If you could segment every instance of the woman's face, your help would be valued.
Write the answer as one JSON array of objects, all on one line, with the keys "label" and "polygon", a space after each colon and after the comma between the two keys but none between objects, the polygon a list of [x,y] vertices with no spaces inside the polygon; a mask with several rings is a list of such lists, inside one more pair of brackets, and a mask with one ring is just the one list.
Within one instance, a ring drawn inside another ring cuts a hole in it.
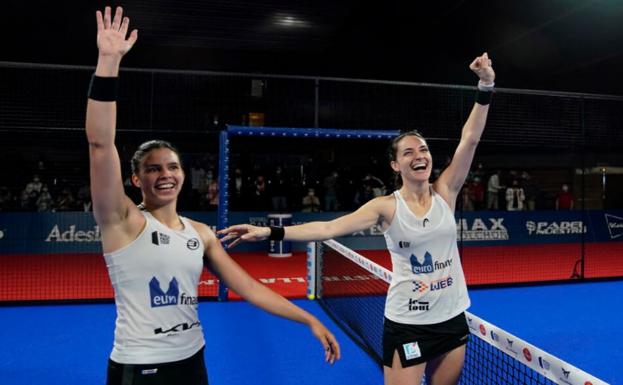
[{"label": "woman's face", "polygon": [[136,186],[140,187],[145,201],[157,205],[163,205],[176,200],[182,187],[185,176],[178,155],[173,151],[167,148],[157,148],[148,152],[141,161],[139,168],[138,175],[133,174],[132,178],[133,182]]},{"label": "woman's face", "polygon": [[432,169],[432,158],[427,144],[425,140],[413,135],[406,136],[398,142],[395,157],[397,159],[391,162],[391,166],[393,170],[400,173],[404,183],[408,181],[415,182],[428,181],[430,177]]}]

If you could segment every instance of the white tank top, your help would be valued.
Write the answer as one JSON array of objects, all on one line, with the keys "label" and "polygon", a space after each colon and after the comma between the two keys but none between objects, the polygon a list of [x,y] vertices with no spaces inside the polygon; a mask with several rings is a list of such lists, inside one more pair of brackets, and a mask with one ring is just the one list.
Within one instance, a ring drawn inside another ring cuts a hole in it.
[{"label": "white tank top", "polygon": [[113,348],[110,358],[116,362],[126,364],[146,364],[176,361],[190,357],[205,344],[201,325],[198,316],[198,285],[203,266],[204,245],[199,235],[186,218],[181,218],[184,230],[173,230],[159,222],[149,212],[142,212],[146,219],[145,227],[136,240],[121,249],[104,255],[112,285],[114,289],[117,314]]},{"label": "white tank top", "polygon": [[470,305],[466,284],[458,252],[456,222],[452,211],[444,199],[432,190],[432,206],[423,218],[418,218],[408,207],[399,191],[395,191],[396,211],[391,224],[384,234],[391,257],[393,269],[393,277],[388,290],[385,309],[385,316],[392,321],[405,324],[433,324],[446,321],[465,311]]}]

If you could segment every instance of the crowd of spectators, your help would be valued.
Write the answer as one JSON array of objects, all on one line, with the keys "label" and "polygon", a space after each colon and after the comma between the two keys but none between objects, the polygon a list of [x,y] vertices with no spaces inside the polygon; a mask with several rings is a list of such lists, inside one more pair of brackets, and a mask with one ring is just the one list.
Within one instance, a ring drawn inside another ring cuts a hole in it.
[{"label": "crowd of spectators", "polygon": [[[258,164],[248,167],[233,165],[229,182],[230,210],[237,211],[309,212],[332,211],[352,211],[373,198],[391,193],[394,187],[389,174],[383,174],[376,161],[353,170],[351,166],[333,164],[315,168],[312,160],[305,163],[279,166],[268,172]],[[557,193],[542,190],[528,172],[493,170],[487,171],[482,164],[477,164],[468,177],[457,202],[457,209],[465,211],[492,210],[502,210],[513,211],[543,209],[574,209],[575,199],[567,183],[562,185]],[[32,177],[22,187],[0,186],[0,211],[31,211],[47,212],[70,211],[91,211],[89,186],[86,174],[82,183],[66,183],[57,177],[52,177],[41,161],[32,171]],[[205,156],[186,162],[186,179],[180,209],[190,211],[195,210],[212,211],[217,209],[219,200],[219,187],[215,156]],[[141,200],[138,189],[132,185],[128,174],[124,184],[128,195],[137,203]],[[433,178],[439,175],[440,169],[435,169]]]}]

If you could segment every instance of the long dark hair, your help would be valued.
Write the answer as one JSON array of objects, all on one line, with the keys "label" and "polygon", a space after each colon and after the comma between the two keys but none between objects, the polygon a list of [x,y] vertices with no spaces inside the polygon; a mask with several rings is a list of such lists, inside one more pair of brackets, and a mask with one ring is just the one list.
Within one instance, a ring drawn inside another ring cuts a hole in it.
[{"label": "long dark hair", "polygon": [[[402,139],[408,136],[414,136],[425,141],[427,140],[424,137],[419,131],[415,130],[410,130],[401,133],[397,136],[392,139],[388,148],[388,157],[390,162],[397,160],[397,155],[398,145]],[[394,184],[396,189],[402,188],[402,178],[400,172],[394,172]]]},{"label": "long dark hair", "polygon": [[178,157],[180,161],[180,167],[181,165],[181,157],[179,151],[170,142],[162,140],[151,140],[141,144],[135,152],[131,160],[131,169],[134,174],[138,176],[139,168],[140,164],[144,157],[151,151],[155,149],[165,148],[169,149],[175,153]]}]

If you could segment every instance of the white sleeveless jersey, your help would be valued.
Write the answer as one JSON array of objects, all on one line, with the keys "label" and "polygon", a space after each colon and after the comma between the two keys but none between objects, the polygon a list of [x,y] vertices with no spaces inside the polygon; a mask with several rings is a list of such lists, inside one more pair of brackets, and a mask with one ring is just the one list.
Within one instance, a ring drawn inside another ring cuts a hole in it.
[{"label": "white sleeveless jersey", "polygon": [[190,357],[204,345],[203,331],[198,317],[198,285],[203,266],[204,245],[199,235],[186,218],[181,218],[184,230],[173,230],[159,222],[149,212],[142,212],[146,219],[145,227],[138,237],[130,244],[114,252],[104,254],[111,282],[114,289],[117,314],[113,348],[110,358],[116,362],[126,364],[145,364],[177,361]]},{"label": "white sleeveless jersey", "polygon": [[432,190],[432,206],[424,217],[418,218],[409,208],[399,192],[395,190],[396,210],[391,224],[384,234],[393,265],[393,277],[388,290],[385,309],[385,316],[392,321],[405,324],[432,324],[446,321],[465,311],[470,305],[466,284],[458,252],[456,222],[452,211],[444,199]]}]

